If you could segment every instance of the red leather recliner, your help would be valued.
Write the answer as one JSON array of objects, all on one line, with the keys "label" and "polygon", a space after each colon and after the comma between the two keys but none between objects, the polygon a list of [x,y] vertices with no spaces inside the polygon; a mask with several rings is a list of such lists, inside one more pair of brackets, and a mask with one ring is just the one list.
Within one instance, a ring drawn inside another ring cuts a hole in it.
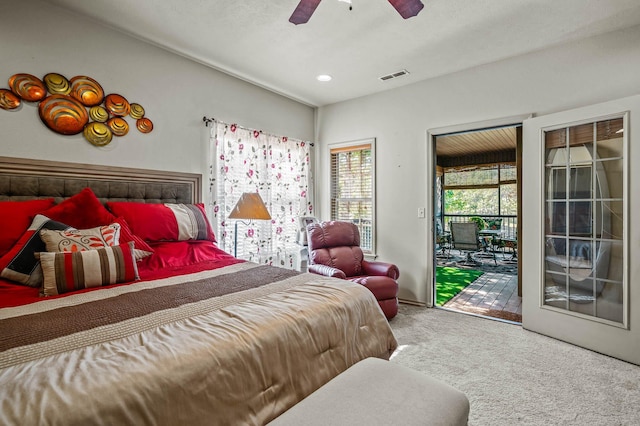
[{"label": "red leather recliner", "polygon": [[389,263],[365,260],[360,245],[360,235],[357,226],[350,222],[330,221],[308,225],[307,232],[310,263],[308,267],[309,271],[317,274],[345,279],[364,285],[374,294],[387,319],[393,318],[398,313],[398,285],[396,280],[399,276],[399,271],[396,265]]}]

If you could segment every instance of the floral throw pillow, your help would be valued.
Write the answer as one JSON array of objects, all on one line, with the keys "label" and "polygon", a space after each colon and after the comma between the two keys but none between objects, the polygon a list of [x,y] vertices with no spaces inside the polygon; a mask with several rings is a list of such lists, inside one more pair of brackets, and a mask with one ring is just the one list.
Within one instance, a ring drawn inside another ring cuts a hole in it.
[{"label": "floral throw pillow", "polygon": [[65,230],[57,230],[41,229],[40,236],[45,243],[47,252],[74,252],[99,249],[105,247],[114,246],[119,244],[120,224],[116,223],[110,225],[82,230],[71,229]]}]

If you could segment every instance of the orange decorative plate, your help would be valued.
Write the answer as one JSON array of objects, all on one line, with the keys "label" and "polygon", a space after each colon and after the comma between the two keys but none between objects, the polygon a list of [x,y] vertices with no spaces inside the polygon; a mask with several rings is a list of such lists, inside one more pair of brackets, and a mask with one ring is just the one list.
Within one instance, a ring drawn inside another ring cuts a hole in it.
[{"label": "orange decorative plate", "polygon": [[70,95],[79,101],[84,105],[89,107],[91,106],[98,105],[104,100],[104,91],[100,84],[92,78],[85,76],[77,76],[70,79],[71,87]]},{"label": "orange decorative plate", "polygon": [[113,135],[111,131],[107,125],[103,123],[95,122],[90,122],[84,129],[83,134],[86,139],[92,144],[96,146],[103,146],[108,144],[111,142]]},{"label": "orange decorative plate", "polygon": [[44,83],[51,94],[55,94],[68,95],[71,90],[71,86],[69,81],[63,76],[59,74],[55,73],[47,73],[43,78]]},{"label": "orange decorative plate", "polygon": [[148,133],[152,131],[153,129],[153,124],[151,120],[147,118],[141,118],[136,121],[136,126],[139,131],[143,133]]},{"label": "orange decorative plate", "polygon": [[72,97],[65,95],[51,95],[46,98],[40,103],[38,108],[40,117],[47,127],[55,132],[66,135],[73,135],[81,132],[89,119],[87,111],[81,103]]},{"label": "orange decorative plate", "polygon": [[19,97],[11,91],[7,89],[0,89],[0,108],[7,110],[11,110],[20,107],[21,101]]},{"label": "orange decorative plate", "polygon": [[121,117],[129,114],[130,110],[130,105],[128,101],[123,96],[116,94],[108,94],[105,99],[105,107],[112,115]]},{"label": "orange decorative plate", "polygon": [[43,82],[38,78],[30,74],[16,74],[9,78],[9,86],[14,94],[27,101],[34,102],[42,100],[47,94],[47,90]]},{"label": "orange decorative plate", "polygon": [[129,130],[129,126],[127,122],[123,118],[115,117],[108,120],[106,124],[112,132],[114,136],[123,136],[127,134]]}]

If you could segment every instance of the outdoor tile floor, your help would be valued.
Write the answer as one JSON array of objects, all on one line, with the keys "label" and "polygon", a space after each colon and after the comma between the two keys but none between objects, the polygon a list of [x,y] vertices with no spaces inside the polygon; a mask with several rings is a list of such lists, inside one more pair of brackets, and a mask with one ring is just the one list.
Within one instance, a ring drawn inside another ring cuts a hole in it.
[{"label": "outdoor tile floor", "polygon": [[487,257],[473,256],[482,263],[474,266],[468,266],[463,263],[464,257],[454,249],[448,258],[438,256],[438,266],[452,266],[480,270],[486,272],[443,306],[444,308],[504,319],[510,321],[521,322],[522,307],[521,298],[517,294],[517,262],[510,260],[511,254],[496,253],[497,262],[493,262],[493,257]]}]

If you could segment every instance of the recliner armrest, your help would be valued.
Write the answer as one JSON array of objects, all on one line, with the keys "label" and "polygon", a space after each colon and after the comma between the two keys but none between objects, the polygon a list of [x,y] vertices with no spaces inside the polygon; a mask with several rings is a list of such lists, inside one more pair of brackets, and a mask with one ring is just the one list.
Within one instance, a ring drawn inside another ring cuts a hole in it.
[{"label": "recliner armrest", "polygon": [[342,271],[336,268],[331,267],[326,265],[318,264],[313,264],[308,266],[308,270],[309,272],[325,276],[338,278],[342,279],[346,279],[346,274]]},{"label": "recliner armrest", "polygon": [[399,270],[395,264],[388,263],[384,262],[374,261],[370,261],[362,260],[362,267],[365,275],[378,276],[387,276],[395,280],[399,277]]}]

